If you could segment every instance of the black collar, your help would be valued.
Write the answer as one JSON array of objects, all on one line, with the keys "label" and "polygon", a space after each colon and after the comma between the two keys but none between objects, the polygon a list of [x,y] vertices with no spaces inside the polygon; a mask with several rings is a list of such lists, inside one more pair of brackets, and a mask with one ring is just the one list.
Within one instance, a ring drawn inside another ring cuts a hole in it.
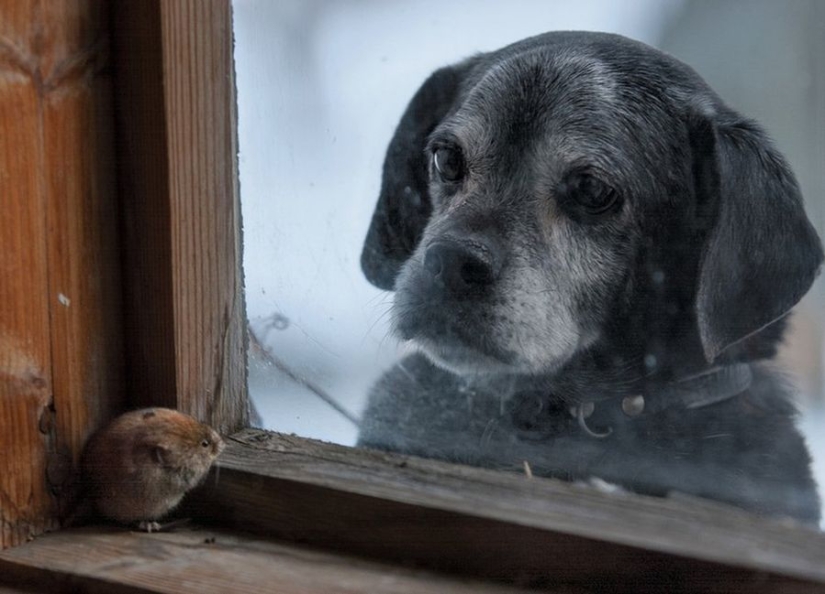
[{"label": "black collar", "polygon": [[711,406],[729,400],[748,389],[753,379],[751,367],[746,363],[736,363],[730,365],[718,366],[675,380],[660,383],[650,382],[644,391],[627,393],[592,401],[585,400],[569,407],[557,407],[558,398],[538,390],[519,391],[508,400],[509,416],[520,437],[530,440],[542,440],[573,433],[582,433],[593,438],[603,438],[612,434],[615,427],[624,426],[665,411],[687,411]]},{"label": "black collar", "polygon": [[701,408],[725,401],[740,394],[749,388],[754,377],[750,365],[746,363],[736,363],[730,365],[714,367],[664,384],[644,393],[639,393],[593,402],[583,402],[573,406],[569,412],[578,421],[578,425],[587,435],[597,438],[605,438],[613,432],[612,425],[618,418],[637,419],[669,410],[687,410]]}]

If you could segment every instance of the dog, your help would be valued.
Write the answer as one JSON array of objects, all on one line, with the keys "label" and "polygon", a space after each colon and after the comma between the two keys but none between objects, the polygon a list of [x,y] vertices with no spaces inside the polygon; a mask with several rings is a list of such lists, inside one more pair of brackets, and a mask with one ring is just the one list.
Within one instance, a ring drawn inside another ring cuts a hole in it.
[{"label": "dog", "polygon": [[380,194],[362,252],[361,265],[368,280],[381,289],[393,291],[393,332],[417,348],[379,379],[367,399],[358,445],[492,468],[522,470],[527,463],[533,474],[570,480],[600,479],[640,493],[664,496],[674,491],[726,502],[760,513],[818,522],[820,507],[808,450],[794,422],[793,390],[772,365],[790,310],[811,287],[824,257],[821,242],[806,216],[794,174],[759,126],[728,107],[689,66],[660,51],[615,34],[552,31],[435,71],[420,87],[403,115],[387,150]]}]

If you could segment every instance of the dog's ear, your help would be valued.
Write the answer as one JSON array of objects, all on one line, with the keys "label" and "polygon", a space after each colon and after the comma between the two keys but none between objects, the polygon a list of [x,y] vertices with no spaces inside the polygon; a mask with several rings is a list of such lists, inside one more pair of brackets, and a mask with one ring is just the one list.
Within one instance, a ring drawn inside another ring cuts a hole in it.
[{"label": "dog's ear", "polygon": [[461,64],[437,70],[426,80],[411,100],[390,142],[384,162],[381,192],[367,235],[361,257],[361,266],[368,280],[381,289],[391,290],[401,267],[417,246],[432,210],[428,187],[429,180],[428,163],[425,147],[428,136],[450,110],[458,94],[461,80],[472,64],[471,60]]},{"label": "dog's ear", "polygon": [[701,259],[696,306],[700,336],[707,360],[712,361],[721,351],[784,316],[808,290],[816,277],[823,258],[822,245],[805,212],[797,183],[787,164],[762,131],[754,123],[740,119],[732,122],[714,123],[704,116],[694,116],[689,126],[699,218],[709,221],[710,228]]}]

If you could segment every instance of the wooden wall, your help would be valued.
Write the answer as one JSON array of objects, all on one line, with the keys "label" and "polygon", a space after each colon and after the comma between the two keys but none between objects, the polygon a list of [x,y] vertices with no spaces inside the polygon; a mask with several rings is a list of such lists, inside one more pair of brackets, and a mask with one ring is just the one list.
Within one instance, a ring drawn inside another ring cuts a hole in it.
[{"label": "wooden wall", "polygon": [[65,501],[73,465],[89,432],[123,405],[120,260],[117,204],[115,188],[111,67],[109,63],[109,5],[102,0],[0,0],[0,255],[0,548],[18,543],[54,525],[58,506]]}]

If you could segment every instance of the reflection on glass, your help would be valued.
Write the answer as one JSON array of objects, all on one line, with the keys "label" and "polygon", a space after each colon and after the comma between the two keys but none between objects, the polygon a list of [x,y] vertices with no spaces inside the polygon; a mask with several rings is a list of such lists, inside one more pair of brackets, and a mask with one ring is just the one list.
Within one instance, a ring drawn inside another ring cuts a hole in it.
[{"label": "reflection on glass", "polygon": [[[712,52],[716,24],[726,10],[687,2],[622,4],[621,20],[609,1],[574,4],[525,2],[501,15],[475,4],[454,28],[461,2],[432,12],[418,2],[276,3],[242,1],[235,4],[246,280],[251,339],[250,391],[266,427],[318,438],[539,475],[586,481],[595,478],[656,496],[675,491],[726,501],[760,513],[818,521],[820,509],[807,451],[825,455],[816,439],[822,396],[821,286],[810,289],[823,256],[815,227],[822,228],[821,179],[805,157],[818,139],[803,124],[822,85],[797,64],[798,78],[772,92],[777,105],[795,104],[800,120],[777,116],[781,152],[747,116],[758,116],[771,132],[772,110],[743,100],[726,81],[737,75],[741,89],[772,84],[758,79],[777,68],[741,73],[738,65],[755,58],[725,37],[726,61]],[[607,35],[552,34],[496,51],[501,46],[549,29],[610,29],[670,50],[701,70],[708,50],[715,58],[708,76],[720,97],[684,64],[642,44]],[[796,31],[797,53],[810,50],[791,17],[777,21],[769,2],[749,17],[778,31]],[[801,397],[777,370],[776,354],[791,311],[805,294],[780,361],[798,374]],[[807,446],[794,420],[794,405],[806,406]],[[398,30],[427,43],[400,43]],[[784,60],[779,48],[767,48],[772,61]],[[799,176],[808,215],[788,162]]]}]

